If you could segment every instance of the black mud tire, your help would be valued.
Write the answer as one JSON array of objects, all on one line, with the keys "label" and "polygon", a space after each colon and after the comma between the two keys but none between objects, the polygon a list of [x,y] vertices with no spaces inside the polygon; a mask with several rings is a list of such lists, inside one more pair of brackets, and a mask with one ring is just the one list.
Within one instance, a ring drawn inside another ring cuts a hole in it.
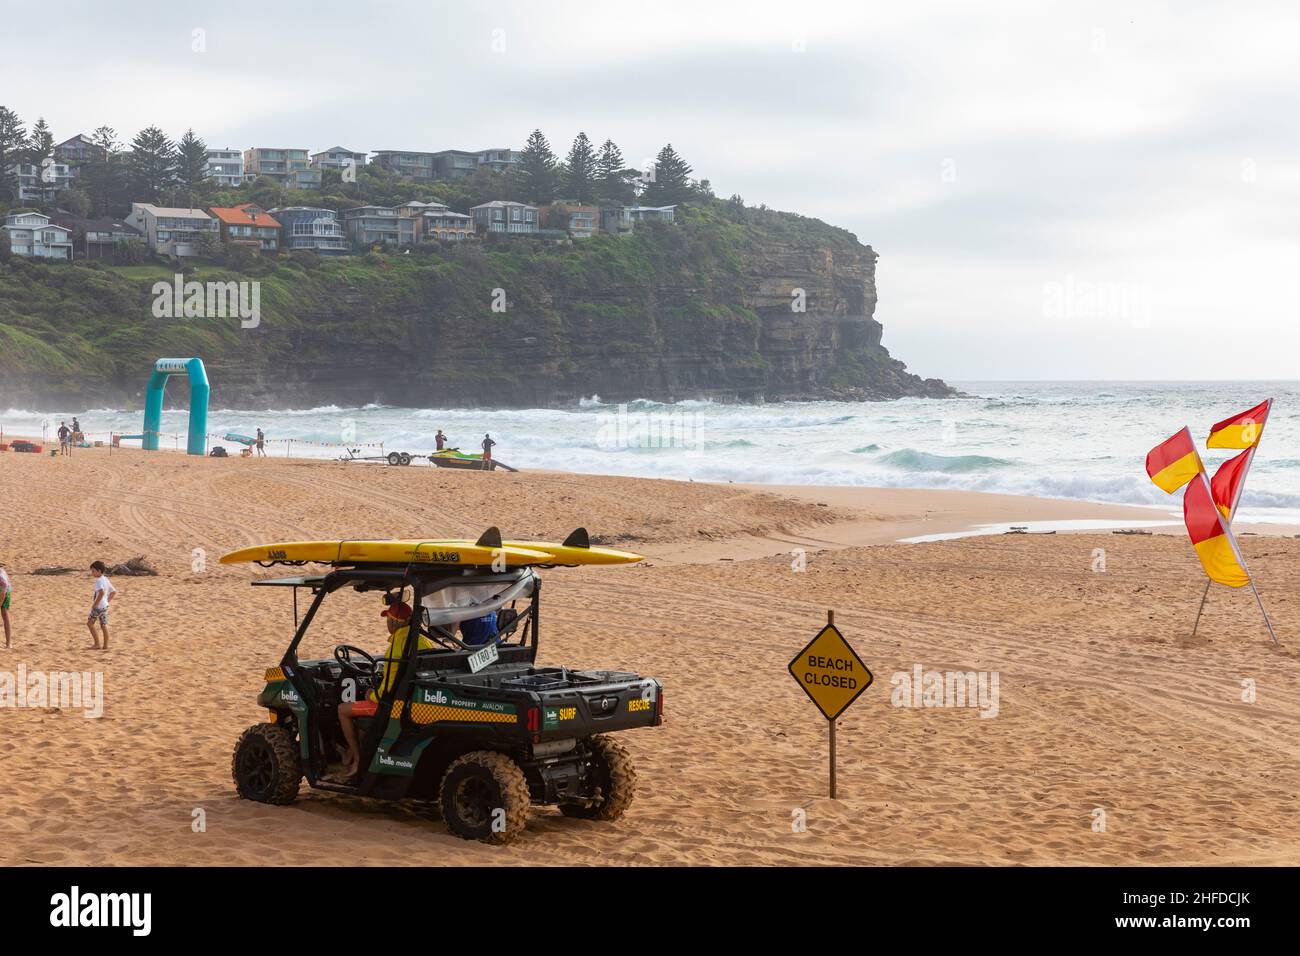
[{"label": "black mud tire", "polygon": [[397,452],[390,452],[386,457],[387,463],[391,466],[397,466],[401,464],[401,455]]},{"label": "black mud tire", "polygon": [[302,774],[297,744],[292,733],[284,727],[269,723],[260,723],[249,728],[239,737],[232,758],[232,776],[237,791],[242,798],[276,805],[288,805],[295,800],[299,790]]},{"label": "black mud tire", "polygon": [[530,801],[528,786],[522,769],[507,755],[492,751],[475,751],[462,755],[449,765],[441,781],[439,803],[443,819],[452,833],[463,838],[503,846],[515,839],[526,827]]},{"label": "black mud tire", "polygon": [[404,452],[399,455],[400,464],[403,466],[410,466],[412,458],[410,454]]},{"label": "black mud tire", "polygon": [[598,799],[585,803],[564,803],[560,805],[561,813],[568,817],[610,822],[619,819],[633,802],[637,785],[636,769],[630,755],[621,743],[609,736],[597,735],[588,740],[589,751],[588,764],[600,793]]}]

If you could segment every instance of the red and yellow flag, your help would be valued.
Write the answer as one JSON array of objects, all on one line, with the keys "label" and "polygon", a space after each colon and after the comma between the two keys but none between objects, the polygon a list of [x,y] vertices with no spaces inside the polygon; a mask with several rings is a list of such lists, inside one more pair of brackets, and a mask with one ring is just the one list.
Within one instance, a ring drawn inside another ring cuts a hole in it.
[{"label": "red and yellow flag", "polygon": [[1183,499],[1185,523],[1191,542],[1206,573],[1214,581],[1232,587],[1243,587],[1251,582],[1230,530],[1212,496],[1209,481],[1203,476],[1188,485]]},{"label": "red and yellow flag", "polygon": [[1272,399],[1268,399],[1253,408],[1224,420],[1212,426],[1207,442],[1207,448],[1217,448],[1243,449],[1252,447],[1259,442],[1266,419],[1271,408]]},{"label": "red and yellow flag", "polygon": [[1146,470],[1152,481],[1164,491],[1171,494],[1193,479],[1204,470],[1189,429],[1185,428],[1151,450],[1146,459]]},{"label": "red and yellow flag", "polygon": [[1253,449],[1249,448],[1239,454],[1223,462],[1217,470],[1210,483],[1213,500],[1220,512],[1227,518],[1231,518],[1241,494]]}]

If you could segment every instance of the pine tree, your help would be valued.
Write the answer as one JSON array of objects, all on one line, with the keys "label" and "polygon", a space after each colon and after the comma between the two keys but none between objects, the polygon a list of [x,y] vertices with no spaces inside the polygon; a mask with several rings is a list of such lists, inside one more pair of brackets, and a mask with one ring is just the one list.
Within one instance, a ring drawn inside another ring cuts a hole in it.
[{"label": "pine tree", "polygon": [[630,179],[636,172],[629,169],[619,148],[612,140],[607,139],[602,145],[596,163],[597,194],[601,200],[621,204],[631,204],[635,198],[635,190]]},{"label": "pine tree", "polygon": [[564,164],[564,185],[567,198],[571,198],[580,203],[589,203],[594,197],[595,193],[597,169],[597,156],[585,132],[580,132],[575,139]]},{"label": "pine tree", "polygon": [[178,185],[186,197],[186,205],[191,206],[196,204],[197,195],[204,181],[207,161],[207,150],[205,142],[196,136],[192,129],[188,129],[176,147],[177,163],[176,167]]},{"label": "pine tree", "polygon": [[40,166],[45,159],[52,158],[54,153],[54,147],[53,134],[42,116],[33,127],[28,137],[28,161],[34,165]]},{"label": "pine tree", "polygon": [[94,215],[98,217],[110,217],[120,207],[124,213],[129,201],[125,193],[125,172],[120,154],[121,145],[117,140],[115,129],[101,125],[91,136],[92,143],[97,147],[96,156],[91,162],[82,167],[81,173]]},{"label": "pine tree", "polygon": [[88,193],[79,186],[72,186],[58,194],[58,204],[76,217],[81,218],[87,217],[91,210],[91,203]]},{"label": "pine tree", "polygon": [[18,115],[6,107],[0,106],[0,200],[10,204],[17,200],[17,185],[16,170],[11,167],[24,160],[27,147],[27,138],[24,126]]},{"label": "pine tree", "polygon": [[692,168],[676,153],[671,144],[667,144],[659,152],[656,158],[653,180],[646,184],[641,196],[641,202],[646,205],[655,206],[675,205],[689,201],[694,195],[689,178]]},{"label": "pine tree", "polygon": [[539,129],[535,129],[528,138],[520,156],[519,169],[525,194],[530,202],[548,202],[554,199],[555,193],[557,160],[546,138]]},{"label": "pine tree", "polygon": [[176,146],[157,126],[151,126],[138,133],[131,143],[131,151],[127,160],[129,184],[137,201],[157,202],[176,185]]},{"label": "pine tree", "polygon": [[36,167],[39,185],[41,202],[49,202],[55,194],[56,186],[53,180],[53,169],[48,167],[52,166],[54,155],[54,142],[52,133],[43,117],[40,117],[29,133],[26,154],[26,162]]}]

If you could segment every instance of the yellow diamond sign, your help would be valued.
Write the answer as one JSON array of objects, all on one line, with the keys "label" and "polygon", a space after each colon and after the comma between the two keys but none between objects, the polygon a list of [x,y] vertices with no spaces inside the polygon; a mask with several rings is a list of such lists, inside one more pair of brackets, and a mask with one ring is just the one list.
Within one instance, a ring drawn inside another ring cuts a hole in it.
[{"label": "yellow diamond sign", "polygon": [[829,721],[834,721],[873,682],[873,675],[833,624],[828,624],[790,663],[788,670]]}]

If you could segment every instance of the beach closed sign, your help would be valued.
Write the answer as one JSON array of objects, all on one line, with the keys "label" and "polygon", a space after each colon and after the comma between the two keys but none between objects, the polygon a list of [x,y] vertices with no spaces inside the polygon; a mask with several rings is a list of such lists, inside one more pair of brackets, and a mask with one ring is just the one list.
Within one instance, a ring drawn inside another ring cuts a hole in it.
[{"label": "beach closed sign", "polygon": [[827,624],[807,646],[790,663],[788,670],[829,721],[834,721],[873,682],[873,676],[867,667],[833,624]]}]

